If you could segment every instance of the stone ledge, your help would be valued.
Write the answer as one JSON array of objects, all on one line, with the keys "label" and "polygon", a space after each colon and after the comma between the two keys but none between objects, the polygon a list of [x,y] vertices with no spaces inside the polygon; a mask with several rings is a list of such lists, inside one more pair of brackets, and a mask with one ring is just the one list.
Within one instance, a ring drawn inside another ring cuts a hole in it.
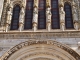
[{"label": "stone ledge", "polygon": [[45,39],[58,38],[80,38],[80,32],[78,31],[71,31],[73,32],[69,31],[67,32],[1,32],[0,35],[0,39],[35,39],[35,38],[39,39],[43,38],[41,39],[47,38]]}]

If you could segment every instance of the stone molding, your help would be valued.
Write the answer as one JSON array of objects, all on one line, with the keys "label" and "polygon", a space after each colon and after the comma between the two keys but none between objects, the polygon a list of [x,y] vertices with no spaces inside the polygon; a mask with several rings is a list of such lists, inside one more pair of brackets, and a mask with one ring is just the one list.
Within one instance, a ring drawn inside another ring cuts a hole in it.
[{"label": "stone molding", "polygon": [[[24,47],[31,46],[39,44],[43,44],[52,45],[62,49],[63,50],[67,52],[77,60],[79,60],[80,58],[80,57],[77,53],[67,46],[55,41],[49,40],[30,40],[19,44],[15,46],[7,52],[1,57],[1,60],[8,60],[8,59],[12,54],[16,53],[16,52]],[[40,54],[44,54],[46,53],[42,53]]]},{"label": "stone molding", "polygon": [[[46,52],[39,52],[31,54],[25,56],[20,59],[21,60],[25,59],[31,56],[35,56],[42,55],[48,55],[56,57],[62,60],[66,60],[65,59],[55,54]],[[50,58],[46,58],[46,59],[50,59],[51,60]],[[53,60],[55,58],[51,59]],[[33,60],[32,58],[31,60]],[[42,58],[42,57],[41,56],[41,58]]]},{"label": "stone molding", "polygon": [[0,33],[0,39],[45,39],[58,38],[75,38],[73,37],[77,38],[80,38],[80,32],[78,30],[77,32],[75,31],[72,32],[68,31],[66,32],[6,32],[2,33],[4,32]]}]

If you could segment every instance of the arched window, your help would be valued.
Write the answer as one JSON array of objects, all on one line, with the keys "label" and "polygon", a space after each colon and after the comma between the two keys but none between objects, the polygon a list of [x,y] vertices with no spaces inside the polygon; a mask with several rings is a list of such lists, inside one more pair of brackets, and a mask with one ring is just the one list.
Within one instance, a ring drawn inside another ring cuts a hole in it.
[{"label": "arched window", "polygon": [[13,12],[11,24],[11,28],[9,29],[13,30],[17,30],[19,27],[19,16],[20,10],[21,10],[19,5],[16,5],[15,7],[14,5]]},{"label": "arched window", "polygon": [[38,29],[46,29],[46,15],[45,11],[46,7],[46,0],[39,0],[39,11],[38,15],[39,13],[38,20]]},{"label": "arched window", "polygon": [[67,3],[66,2],[64,6],[65,14],[65,23],[66,29],[70,29],[74,28],[73,25],[72,12],[71,5]]},{"label": "arched window", "polygon": [[27,29],[32,29],[32,23],[33,11],[33,0],[26,0],[26,7],[25,18],[24,27],[25,31]]},{"label": "arched window", "polygon": [[60,28],[60,24],[59,13],[58,0],[51,0],[51,7],[52,17],[52,21],[51,26],[52,24],[52,29],[59,29]]}]

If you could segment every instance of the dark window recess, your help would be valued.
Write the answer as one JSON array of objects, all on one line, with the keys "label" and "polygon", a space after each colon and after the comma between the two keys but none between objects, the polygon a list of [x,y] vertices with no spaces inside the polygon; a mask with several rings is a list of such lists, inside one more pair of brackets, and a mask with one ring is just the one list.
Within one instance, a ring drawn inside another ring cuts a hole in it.
[{"label": "dark window recess", "polygon": [[58,0],[51,0],[51,6],[52,18],[51,17],[52,21],[51,25],[52,29],[60,29],[60,24],[59,13]]},{"label": "dark window recess", "polygon": [[46,15],[45,11],[46,7],[46,0],[39,0],[39,10],[38,15],[39,13],[38,20],[38,29],[46,29]]},{"label": "dark window recess", "polygon": [[73,29],[74,28],[73,25],[72,12],[71,5],[70,5],[67,3],[66,2],[64,6],[65,14],[65,23],[66,29]]},{"label": "dark window recess", "polygon": [[21,10],[19,5],[16,5],[13,9],[13,13],[12,17],[11,26],[10,30],[18,30],[19,26],[19,16],[20,10]]},{"label": "dark window recess", "polygon": [[25,18],[24,27],[25,31],[27,29],[32,29],[32,23],[33,11],[33,0],[26,0],[26,7]]}]

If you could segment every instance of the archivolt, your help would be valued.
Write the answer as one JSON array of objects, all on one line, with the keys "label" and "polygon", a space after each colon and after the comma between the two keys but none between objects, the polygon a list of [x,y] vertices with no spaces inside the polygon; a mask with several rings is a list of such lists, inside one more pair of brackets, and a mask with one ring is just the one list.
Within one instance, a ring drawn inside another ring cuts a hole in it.
[{"label": "archivolt", "polygon": [[42,60],[46,59],[50,60],[48,59],[53,60],[57,60],[55,59],[60,60],[60,59],[63,60],[79,60],[80,58],[80,56],[74,51],[67,46],[58,42],[50,40],[30,40],[32,41],[27,41],[19,44],[14,47],[4,54],[1,58],[1,60],[25,60],[23,59],[30,60],[34,60],[39,58],[40,59],[44,59]]}]

